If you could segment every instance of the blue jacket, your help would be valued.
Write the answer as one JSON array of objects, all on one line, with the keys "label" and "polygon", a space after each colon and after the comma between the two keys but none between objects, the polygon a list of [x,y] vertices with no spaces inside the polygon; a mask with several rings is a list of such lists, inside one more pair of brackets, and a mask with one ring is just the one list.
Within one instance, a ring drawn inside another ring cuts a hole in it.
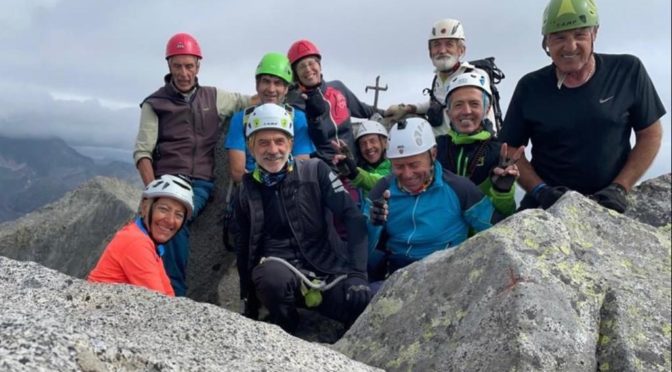
[{"label": "blue jacket", "polygon": [[[387,235],[386,248],[393,256],[404,256],[407,260],[414,261],[421,259],[436,251],[454,247],[466,240],[470,227],[477,232],[487,229],[503,217],[496,212],[492,203],[472,182],[465,178],[443,169],[438,161],[434,162],[434,181],[425,191],[416,195],[412,195],[400,189],[396,177],[392,174],[380,180],[369,194],[370,201],[381,198],[384,191],[389,188],[391,194],[388,203],[389,213],[387,222],[384,226]],[[378,243],[384,227],[369,230],[370,252]]]}]

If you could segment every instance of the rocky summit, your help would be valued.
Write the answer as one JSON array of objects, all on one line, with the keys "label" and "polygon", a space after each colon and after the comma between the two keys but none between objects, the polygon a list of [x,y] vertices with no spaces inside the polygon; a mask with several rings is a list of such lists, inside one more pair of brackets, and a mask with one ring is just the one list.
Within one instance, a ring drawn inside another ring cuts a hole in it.
[{"label": "rocky summit", "polygon": [[[588,371],[619,370],[670,371],[671,301],[670,197],[672,180],[669,174],[642,183],[630,193],[631,208],[623,215],[607,210],[576,193],[569,193],[547,211],[531,210],[517,214],[450,251],[439,252],[392,275],[353,327],[331,348],[291,337],[274,326],[238,316],[238,289],[234,255],[223,248],[221,212],[225,189],[220,181],[213,201],[194,225],[189,270],[191,298],[170,298],[139,288],[122,285],[91,284],[33,263],[0,257],[0,370],[62,370],[107,371],[115,370],[350,371],[382,369],[393,371],[469,371],[524,370]],[[133,216],[141,191],[117,180],[97,178],[59,201],[10,223],[0,224],[0,255],[41,263],[73,276],[83,277],[98,258],[103,247],[116,230]],[[298,336],[307,340],[332,343],[343,334],[339,326],[305,312]],[[216,306],[191,299],[221,304]]]},{"label": "rocky summit", "polygon": [[118,229],[132,219],[139,205],[141,189],[126,182],[113,178],[97,176],[75,190],[66,194],[63,198],[17,220],[0,224],[0,255],[19,260],[34,261],[72,276],[84,278],[94,266],[107,243]]},{"label": "rocky summit", "polygon": [[34,263],[15,261],[0,256],[0,370],[23,371],[49,370],[114,371],[121,370],[170,371],[375,371],[376,369],[352,360],[329,348],[292,337],[276,326],[249,320],[237,314],[210,304],[198,303],[186,298],[170,298],[141,288],[124,285],[92,284],[57,272]]},{"label": "rocky summit", "polygon": [[630,205],[625,214],[630,217],[644,223],[657,227],[668,226],[671,224],[672,193],[671,187],[672,181],[672,172],[646,181],[635,187],[628,197]]},{"label": "rocky summit", "polygon": [[659,229],[606,209],[575,192],[569,192],[548,210],[529,210],[513,215],[489,230],[478,234],[453,250],[438,252],[393,274],[354,325],[333,347],[354,359],[391,371],[494,371],[498,370],[591,371],[669,371],[671,367],[671,249],[669,224]]}]

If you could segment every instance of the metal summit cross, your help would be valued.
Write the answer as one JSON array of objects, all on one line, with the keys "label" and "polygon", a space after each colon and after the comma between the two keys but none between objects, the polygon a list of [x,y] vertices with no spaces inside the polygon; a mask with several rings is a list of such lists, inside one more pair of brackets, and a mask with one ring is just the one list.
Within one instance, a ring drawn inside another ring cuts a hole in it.
[{"label": "metal summit cross", "polygon": [[371,89],[375,91],[374,96],[374,100],[373,109],[377,109],[379,91],[386,91],[388,88],[387,83],[384,88],[380,86],[379,83],[380,76],[377,76],[375,80],[375,86],[366,86],[365,89],[365,93],[367,93],[369,89]]}]

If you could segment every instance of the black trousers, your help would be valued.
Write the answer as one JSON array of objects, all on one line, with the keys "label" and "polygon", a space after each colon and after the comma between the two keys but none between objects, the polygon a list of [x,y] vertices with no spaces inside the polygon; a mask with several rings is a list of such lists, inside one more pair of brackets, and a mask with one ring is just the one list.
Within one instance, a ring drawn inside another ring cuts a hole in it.
[{"label": "black trousers", "polygon": [[[282,263],[273,261],[265,261],[254,268],[252,272],[252,279],[256,291],[256,295],[260,302],[268,309],[271,322],[279,326],[289,333],[293,333],[296,329],[299,319],[297,307],[305,308],[305,302],[301,290],[301,280],[298,276]],[[322,293],[322,301],[320,305],[310,309],[317,311],[321,314],[344,324],[347,329],[356,319],[363,309],[359,310],[350,310],[345,301],[346,289],[345,280],[342,280],[332,288]]]}]

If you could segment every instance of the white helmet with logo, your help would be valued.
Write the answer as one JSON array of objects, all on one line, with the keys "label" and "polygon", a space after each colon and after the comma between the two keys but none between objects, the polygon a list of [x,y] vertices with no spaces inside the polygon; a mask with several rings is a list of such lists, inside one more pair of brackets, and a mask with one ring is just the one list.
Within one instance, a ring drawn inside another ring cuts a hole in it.
[{"label": "white helmet with logo", "polygon": [[439,39],[449,38],[460,39],[465,40],[465,35],[463,27],[461,22],[457,20],[453,19],[444,19],[436,22],[433,27],[429,36],[428,41]]},{"label": "white helmet with logo", "polygon": [[355,142],[361,137],[365,135],[372,134],[376,134],[384,136],[387,139],[388,135],[386,128],[380,123],[376,121],[372,120],[364,120],[360,125],[356,133],[355,138]]},{"label": "white helmet with logo", "polygon": [[166,197],[174,199],[184,205],[186,209],[186,216],[185,221],[189,219],[193,212],[193,192],[190,182],[180,177],[171,175],[162,175],[161,177],[150,182],[142,193],[142,198],[154,199],[162,197]]},{"label": "white helmet with logo", "polygon": [[431,125],[425,119],[419,118],[410,118],[394,125],[389,132],[389,141],[387,157],[391,159],[408,157],[422,153],[431,149],[436,146],[436,142]]},{"label": "white helmet with logo", "polygon": [[492,95],[488,77],[476,71],[469,72],[463,73],[456,76],[450,80],[447,91],[447,96],[450,96],[451,92],[461,87],[469,86],[478,88],[485,92],[491,99]]},{"label": "white helmet with logo", "polygon": [[257,106],[247,118],[245,127],[246,137],[260,130],[269,129],[276,129],[284,132],[291,137],[294,137],[293,126],[293,122],[291,114],[282,106],[272,103],[268,103]]}]

